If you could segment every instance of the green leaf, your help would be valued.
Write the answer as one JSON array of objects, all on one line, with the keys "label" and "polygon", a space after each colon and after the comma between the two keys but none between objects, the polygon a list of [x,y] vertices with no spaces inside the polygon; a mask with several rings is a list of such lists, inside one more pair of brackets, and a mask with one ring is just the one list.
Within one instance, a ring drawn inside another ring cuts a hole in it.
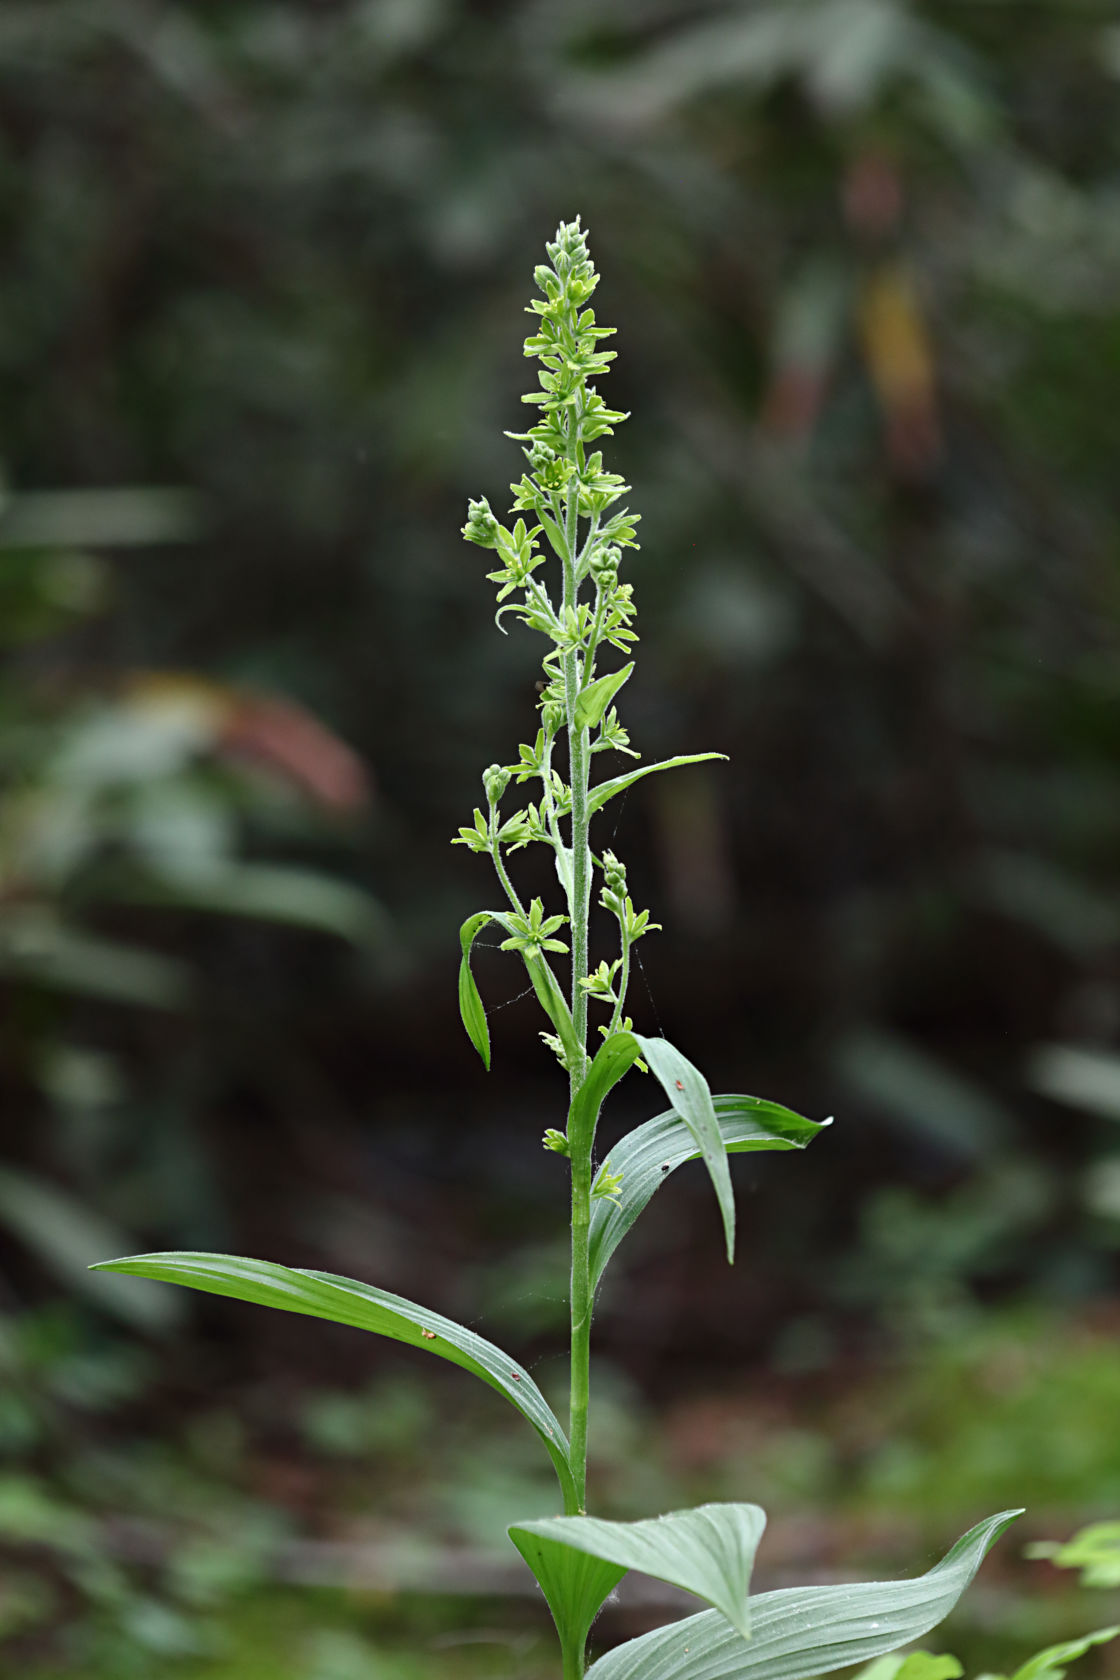
[{"label": "green leaf", "polygon": [[589,815],[599,811],[611,798],[627,789],[634,783],[646,776],[662,770],[715,759],[726,759],[727,755],[716,752],[706,752],[699,754],[680,756],[654,764],[639,767],[590,789],[588,803]]},{"label": "green leaf", "polygon": [[695,1139],[715,1189],[723,1223],[728,1261],[734,1262],[735,1208],[726,1151],[707,1082],[695,1067],[665,1039],[650,1039],[634,1035],[642,1055],[661,1084],[674,1108]]},{"label": "green leaf", "polygon": [[593,1059],[584,1080],[572,1101],[568,1122],[568,1137],[574,1153],[582,1153],[592,1146],[598,1119],[605,1098],[638,1058],[639,1051],[637,1038],[629,1032],[613,1033],[606,1038]]},{"label": "green leaf", "polygon": [[633,1569],[693,1593],[711,1603],[745,1640],[750,1637],[748,1594],[755,1553],[766,1523],[765,1513],[757,1505],[714,1503],[634,1522],[609,1521],[583,1516],[568,1516],[522,1523],[510,1530],[512,1539],[523,1533],[549,1539],[626,1569]]},{"label": "green leaf", "polygon": [[466,920],[459,931],[462,955],[459,973],[459,1004],[461,1017],[469,1038],[482,1058],[485,1068],[489,1071],[491,1058],[490,1041],[485,1009],[470,967],[470,954],[473,943],[481,929],[492,919],[489,911],[476,914]]},{"label": "green leaf", "polygon": [[565,1661],[565,1672],[576,1671],[591,1627],[604,1601],[626,1573],[625,1567],[610,1563],[534,1532],[536,1525],[526,1524],[510,1528],[510,1538],[539,1583],[556,1625]]},{"label": "green leaf", "polygon": [[799,1680],[868,1661],[924,1636],[949,1614],[968,1585],[993,1541],[1020,1512],[1007,1510],[971,1529],[932,1570],[914,1580],[779,1589],[751,1599],[751,1639],[746,1644],[719,1612],[705,1612],[627,1642],[590,1665],[586,1680]]},{"label": "green leaf", "polygon": [[222,1254],[171,1252],[134,1256],[100,1263],[91,1268],[188,1286],[214,1294],[330,1320],[379,1334],[437,1355],[475,1374],[506,1398],[538,1432],[552,1460],[567,1504],[574,1503],[574,1485],[565,1435],[545,1399],[528,1374],[498,1348],[452,1320],[409,1301],[349,1278]]},{"label": "green leaf", "polygon": [[542,526],[557,557],[567,560],[569,552],[567,543],[555,520],[541,508],[537,508],[536,516]]},{"label": "green leaf", "polygon": [[1051,1559],[1056,1566],[1062,1568],[1076,1568],[1082,1570],[1081,1585],[1088,1587],[1120,1587],[1120,1522],[1111,1521],[1091,1524],[1080,1530],[1067,1543],[1035,1542],[1025,1548],[1025,1555],[1034,1558],[1043,1557]]},{"label": "green leaf", "polygon": [[1081,1657],[1092,1647],[1110,1641],[1120,1633],[1120,1626],[1109,1626],[1076,1639],[1051,1646],[1037,1653],[1013,1673],[1012,1680],[1061,1680],[1069,1664]]},{"label": "green leaf", "polygon": [[633,673],[634,665],[633,661],[617,671],[606,675],[590,683],[578,696],[575,707],[575,727],[579,729],[597,727],[615,695]]},{"label": "green leaf", "polygon": [[[525,966],[539,1002],[553,1025],[573,1065],[579,1065],[583,1052],[576,1036],[569,1007],[550,966],[543,957],[530,957],[522,953]],[[518,930],[511,915],[505,912],[489,912],[488,916],[512,937],[517,937]]]},{"label": "green leaf", "polygon": [[935,1655],[924,1651],[916,1651],[906,1655],[894,1653],[879,1658],[860,1671],[854,1680],[959,1680],[964,1668],[958,1659],[948,1654]]},{"label": "green leaf", "polygon": [[[701,1156],[696,1138],[674,1109],[650,1119],[610,1147],[612,1167],[622,1178],[617,1203],[600,1200],[593,1204],[590,1231],[590,1261],[593,1288],[597,1286],[613,1253],[658,1189],[678,1167]],[[728,1153],[802,1149],[831,1122],[812,1121],[777,1104],[749,1095],[726,1094],[714,1096],[712,1100],[724,1147]]]}]

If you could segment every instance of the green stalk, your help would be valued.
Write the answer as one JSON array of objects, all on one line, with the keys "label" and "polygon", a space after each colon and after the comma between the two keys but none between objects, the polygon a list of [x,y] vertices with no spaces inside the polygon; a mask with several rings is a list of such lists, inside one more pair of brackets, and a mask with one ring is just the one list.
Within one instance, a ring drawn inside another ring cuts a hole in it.
[{"label": "green stalk", "polygon": [[572,1643],[562,1642],[562,1680],[582,1680],[585,1672],[585,1651]]},{"label": "green stalk", "polygon": [[[584,1051],[581,1065],[571,1070],[571,1092],[573,1099],[586,1073],[588,996],[581,982],[588,974],[588,933],[592,860],[590,855],[588,796],[589,755],[587,730],[573,727],[582,676],[578,652],[572,649],[564,658],[565,704],[568,722],[569,762],[571,788],[572,900],[570,907],[572,963],[572,1014],[575,1036]],[[572,1156],[570,1331],[570,1436],[571,1460],[579,1511],[585,1508],[589,1395],[590,1337],[592,1310],[589,1247],[592,1176],[591,1145]],[[565,523],[564,604],[573,608],[577,605],[576,562],[578,530],[578,496],[570,495]],[[574,411],[570,419],[569,450],[574,461],[578,450],[579,414]]]},{"label": "green stalk", "polygon": [[629,983],[631,943],[624,923],[620,925],[622,966],[617,987],[617,1000],[610,1023],[608,1035],[618,1031],[623,1015]]}]

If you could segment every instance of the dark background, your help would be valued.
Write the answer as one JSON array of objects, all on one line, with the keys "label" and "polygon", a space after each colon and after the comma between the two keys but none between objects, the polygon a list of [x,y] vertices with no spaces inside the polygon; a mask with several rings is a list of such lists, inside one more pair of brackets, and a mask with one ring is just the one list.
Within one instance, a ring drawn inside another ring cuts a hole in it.
[{"label": "dark background", "polygon": [[[84,1451],[180,1437],[219,1398],[245,1431],[236,1474],[264,1446],[318,1488],[293,1417],[322,1389],[342,1399],[414,1366],[353,1336],[220,1303],[171,1300],[82,1270],[107,1251],[209,1246],[353,1273],[467,1319],[562,1383],[563,1172],[538,1142],[565,1099],[528,998],[492,1015],[494,1072],[484,1074],[456,1018],[457,924],[494,897],[485,862],[447,844],[479,798],[479,773],[534,730],[535,638],[495,633],[484,557],[458,537],[468,495],[502,499],[517,473],[530,273],[558,220],[582,215],[601,274],[599,319],[620,328],[608,399],[634,416],[606,449],[644,520],[631,568],[643,635],[624,718],[647,759],[712,748],[730,759],[644,782],[601,820],[664,932],[646,941],[632,998],[638,1030],[666,1032],[723,1089],[755,1091],[837,1124],[805,1155],[740,1160],[742,1255],[728,1274],[707,1183],[674,1181],[629,1241],[599,1320],[617,1411],[751,1404],[816,1446],[779,1501],[837,1495],[800,1405],[840,1403],[870,1381],[975,1347],[981,1394],[991,1347],[1066,1368],[1070,1333],[1101,1376],[1097,1410],[1068,1424],[1081,1445],[1114,1409],[1120,1192],[1120,718],[1116,379],[1120,363],[1120,26],[1111,5],[805,0],[701,7],[664,0],[156,4],[156,0],[8,0],[0,17],[0,440],[9,488],[1,515],[0,864],[0,1253],[9,1389],[0,1431],[16,1482],[103,1512],[110,1494],[73,1488]],[[1049,1497],[1071,1516],[1120,1498],[1120,1464],[1086,1459]],[[71,1585],[16,1629],[36,1658],[74,1611]],[[1052,1399],[1019,1451],[1029,1481],[1069,1407]],[[477,973],[492,1005],[521,991],[520,967],[483,951]],[[611,1104],[610,1129],[653,1111],[634,1080]],[[253,1494],[306,1515],[287,1482]],[[990,1491],[1019,1504],[1011,1462]]]}]

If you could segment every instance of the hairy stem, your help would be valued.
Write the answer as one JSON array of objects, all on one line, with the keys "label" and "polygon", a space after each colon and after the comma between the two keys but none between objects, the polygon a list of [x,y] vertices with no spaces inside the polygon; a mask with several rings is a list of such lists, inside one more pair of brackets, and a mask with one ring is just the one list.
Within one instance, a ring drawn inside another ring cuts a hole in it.
[{"label": "hairy stem", "polygon": [[617,1031],[623,1017],[629,983],[631,942],[628,936],[624,925],[620,927],[622,964],[617,985],[617,1000],[608,1031],[608,1036]]},{"label": "hairy stem", "polygon": [[[567,716],[571,793],[572,890],[570,909],[572,961],[572,1016],[576,1039],[584,1051],[581,1064],[570,1071],[573,1098],[586,1074],[588,995],[582,983],[588,972],[588,933],[592,863],[589,842],[588,777],[589,754],[587,729],[574,727],[576,705],[583,675],[578,650],[572,648],[564,657],[565,708]],[[571,1291],[570,1438],[573,1475],[580,1509],[585,1506],[588,1426],[591,1302],[589,1243],[592,1173],[590,1145],[572,1154],[571,1249]],[[564,605],[575,609],[577,602],[576,558],[578,542],[578,496],[573,487],[567,506],[565,524]],[[579,414],[574,410],[570,418],[569,451],[574,462],[578,450]]]},{"label": "hairy stem", "polygon": [[514,910],[520,915],[525,916],[524,907],[508,874],[496,836],[496,826],[495,811],[491,809],[490,821],[491,837],[491,856],[500,882],[507,895]]}]

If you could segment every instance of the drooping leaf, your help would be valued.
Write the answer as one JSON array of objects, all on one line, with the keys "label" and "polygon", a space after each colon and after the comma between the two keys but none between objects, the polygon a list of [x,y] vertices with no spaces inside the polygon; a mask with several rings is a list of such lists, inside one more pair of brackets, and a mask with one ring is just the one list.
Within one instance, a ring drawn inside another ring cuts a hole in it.
[{"label": "drooping leaf", "polygon": [[627,665],[588,684],[577,698],[575,709],[575,725],[577,729],[597,727],[614,697],[629,678],[635,668],[632,660]]},{"label": "drooping leaf", "polygon": [[672,1512],[656,1518],[630,1522],[609,1521],[583,1516],[571,1516],[525,1522],[510,1530],[511,1538],[526,1534],[548,1539],[625,1568],[631,1568],[693,1593],[712,1604],[744,1640],[750,1637],[748,1594],[754,1557],[767,1520],[761,1508],[752,1504],[712,1503],[693,1509]]},{"label": "drooping leaf", "polygon": [[[507,912],[483,911],[467,919],[462,925],[460,932],[462,955],[459,974],[459,998],[460,1014],[467,1032],[488,1070],[490,1066],[490,1041],[485,1009],[470,967],[471,948],[480,931],[492,920],[512,936],[518,932]],[[543,957],[530,957],[522,953],[525,966],[537,997],[570,1056],[574,1059],[580,1054],[568,1005],[550,966]]]},{"label": "drooping leaf", "polygon": [[[597,1286],[614,1251],[658,1189],[678,1167],[701,1156],[694,1134],[673,1109],[646,1121],[609,1148],[613,1171],[622,1177],[616,1201],[600,1197],[593,1202],[590,1232],[590,1257],[593,1288]],[[726,1094],[712,1097],[724,1149],[729,1153],[802,1149],[831,1121],[815,1122],[772,1102],[746,1095]]]},{"label": "drooping leaf", "polygon": [[[522,952],[523,961],[537,997],[574,1065],[582,1054],[582,1049],[576,1036],[570,1010],[549,963],[543,956],[531,957]],[[512,937],[519,933],[507,912],[488,912],[489,916]]]},{"label": "drooping leaf", "polygon": [[597,1660],[587,1671],[587,1680],[800,1680],[873,1659],[925,1635],[948,1615],[973,1577],[991,1544],[1020,1511],[1007,1511],[974,1526],[926,1575],[908,1580],[781,1589],[754,1597],[751,1602],[751,1639],[746,1643],[719,1613],[708,1611],[631,1640]]},{"label": "drooping leaf", "polygon": [[634,1035],[642,1055],[661,1084],[675,1110],[695,1139],[715,1189],[723,1223],[728,1261],[734,1261],[735,1208],[726,1151],[707,1082],[695,1067],[673,1046],[663,1038],[652,1039]]},{"label": "drooping leaf", "polygon": [[553,1617],[567,1666],[575,1669],[577,1658],[582,1655],[590,1629],[603,1603],[626,1573],[626,1569],[531,1531],[535,1525],[517,1525],[509,1530],[511,1540],[538,1581]]},{"label": "drooping leaf", "polygon": [[506,1398],[537,1431],[550,1455],[567,1504],[573,1499],[574,1489],[566,1438],[555,1416],[529,1374],[501,1350],[458,1323],[428,1309],[357,1280],[240,1257],[211,1253],[170,1252],[140,1255],[99,1263],[93,1270],[114,1272],[182,1285],[244,1301],[321,1318],[379,1334],[439,1356],[475,1374]]},{"label": "drooping leaf", "polygon": [[572,1102],[569,1115],[568,1135],[574,1152],[582,1152],[592,1145],[602,1104],[612,1088],[625,1074],[639,1056],[638,1041],[632,1033],[612,1033],[602,1044],[593,1059],[587,1074]]},{"label": "drooping leaf", "polygon": [[612,798],[646,776],[667,769],[715,759],[726,759],[727,755],[715,751],[690,755],[678,756],[655,764],[638,767],[591,789],[589,795],[588,807],[591,814],[597,812]]},{"label": "drooping leaf", "polygon": [[474,940],[483,927],[491,920],[490,913],[485,911],[476,914],[466,920],[460,929],[461,959],[458,984],[460,1013],[465,1029],[489,1072],[491,1056],[489,1032],[484,1005],[470,966],[470,955]]}]

